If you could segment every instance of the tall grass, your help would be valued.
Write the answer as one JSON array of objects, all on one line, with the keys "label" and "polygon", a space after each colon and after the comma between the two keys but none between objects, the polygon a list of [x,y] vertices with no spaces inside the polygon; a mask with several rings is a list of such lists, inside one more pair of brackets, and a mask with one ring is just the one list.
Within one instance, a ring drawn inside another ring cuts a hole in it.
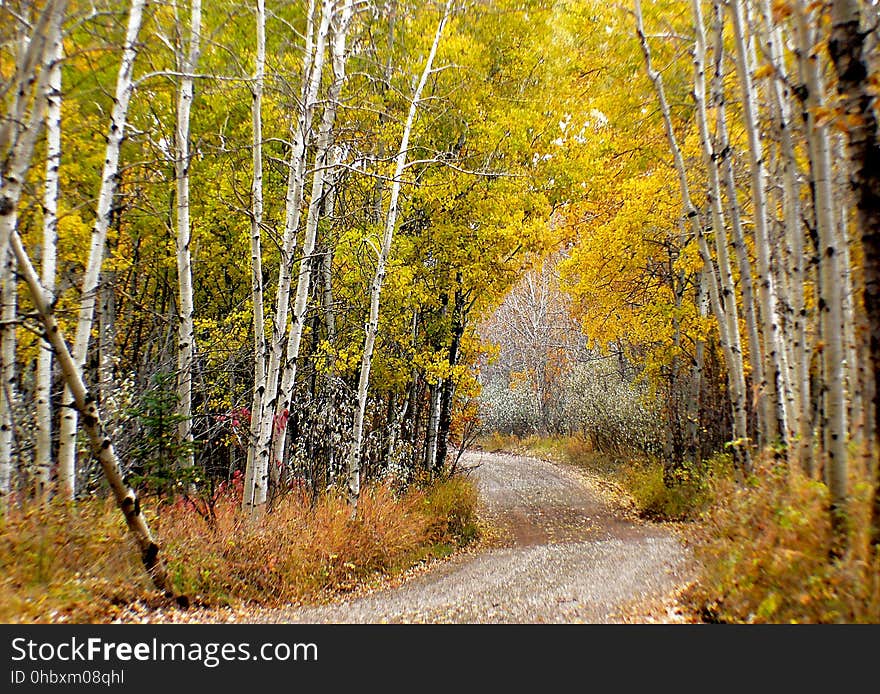
[{"label": "tall grass", "polygon": [[841,557],[833,556],[827,486],[770,460],[758,462],[755,476],[745,486],[724,478],[716,481],[716,503],[692,536],[692,544],[701,567],[700,579],[687,595],[690,602],[705,620],[718,622],[823,623],[880,623],[880,556],[872,555],[869,543],[871,485],[854,476],[850,481],[851,497],[847,511],[850,531],[847,552]]},{"label": "tall grass", "polygon": [[[244,520],[238,511],[239,502],[233,493],[216,500],[211,518],[197,512],[193,505],[183,500],[146,510],[165,556],[176,589],[201,606],[252,603],[268,606],[319,599],[324,594],[352,589],[369,577],[401,571],[426,558],[445,554],[477,537],[475,487],[464,478],[455,478],[399,494],[385,486],[373,486],[364,492],[354,520],[343,497],[329,493],[315,501],[305,494],[289,494],[280,500],[273,512],[257,523]],[[54,501],[47,507],[11,511],[0,532],[0,622],[95,622],[111,620],[123,607],[138,600],[153,605],[161,602],[147,578],[118,511],[111,502],[93,499],[74,505]]]}]

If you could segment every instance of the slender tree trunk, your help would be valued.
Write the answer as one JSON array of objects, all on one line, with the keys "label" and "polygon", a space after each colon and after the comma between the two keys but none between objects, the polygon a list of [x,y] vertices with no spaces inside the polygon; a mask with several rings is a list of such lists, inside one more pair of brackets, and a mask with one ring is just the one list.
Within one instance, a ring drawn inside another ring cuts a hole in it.
[{"label": "slender tree trunk", "polygon": [[310,0],[308,12],[308,23],[304,56],[301,106],[293,136],[294,142],[290,159],[287,191],[285,203],[285,227],[281,256],[271,348],[262,399],[259,434],[254,444],[256,448],[253,457],[253,471],[247,473],[243,502],[243,509],[251,515],[259,513],[265,505],[267,498],[272,441],[275,431],[287,423],[276,418],[282,362],[286,337],[295,252],[306,174],[307,149],[311,135],[312,122],[323,71],[325,48],[333,11],[333,0],[323,0],[321,19],[316,31],[313,20],[314,2]]},{"label": "slender tree trunk", "polygon": [[60,30],[67,4],[66,0],[49,0],[33,23],[30,35],[22,34],[13,77],[5,87],[15,95],[0,124],[0,258],[5,253],[10,236],[16,229],[18,206],[22,191],[31,162],[35,144],[42,130],[46,105],[44,97],[61,40]]},{"label": "slender tree trunk", "polygon": [[[715,0],[712,26],[714,41],[714,71],[712,83],[712,102],[716,112],[716,133],[714,151],[718,161],[722,188],[727,203],[725,210],[730,221],[734,249],[740,276],[740,288],[749,349],[749,359],[753,386],[764,383],[764,371],[753,284],[751,262],[745,240],[732,158],[732,150],[728,135],[723,65],[725,57],[723,34],[723,9],[720,1]],[[757,413],[758,429],[754,442],[758,448],[762,447],[770,409],[765,391],[759,387],[755,387],[754,399]]]},{"label": "slender tree trunk", "polygon": [[177,234],[176,245],[179,311],[177,363],[177,413],[180,418],[178,425],[178,441],[188,447],[182,463],[185,467],[191,467],[194,463],[192,419],[192,394],[193,366],[195,349],[193,283],[191,252],[190,248],[192,235],[190,215],[190,170],[191,160],[190,143],[191,111],[194,94],[194,79],[192,75],[198,64],[201,47],[201,0],[192,0],[190,10],[190,25],[187,55],[180,51],[178,61],[181,76],[178,94],[175,142],[176,216]]},{"label": "slender tree trunk", "polygon": [[[719,309],[722,314],[717,316],[720,325],[724,324],[721,333],[721,345],[729,371],[729,387],[733,418],[734,456],[745,471],[751,469],[746,403],[747,396],[736,293],[729,254],[725,218],[722,200],[721,177],[718,165],[718,157],[711,138],[706,103],[705,68],[707,43],[700,0],[694,0],[693,5],[696,31],[695,56],[695,84],[694,95],[697,107],[697,117],[703,152],[703,157],[709,180],[709,199],[720,283]],[[723,104],[723,69],[720,63],[716,63],[712,86],[714,104]],[[716,60],[720,62],[723,52],[716,44]],[[710,260],[706,268],[713,268]],[[725,136],[723,147],[728,147]]]},{"label": "slender tree trunk", "polygon": [[[868,55],[865,51],[866,34],[861,29],[860,3],[855,0],[831,0],[831,28],[828,47],[838,79],[838,88],[846,118],[851,185],[856,201],[857,218],[863,251],[864,299],[869,330],[869,350],[873,375],[874,435],[880,432],[877,419],[880,414],[880,390],[877,386],[877,379],[880,372],[880,141],[876,114],[873,107],[874,97],[869,86]],[[875,490],[872,521],[872,545],[880,547],[880,457],[876,452],[876,441],[869,441],[875,464]]]},{"label": "slender tree trunk", "polygon": [[[45,183],[43,199],[43,232],[41,266],[41,280],[46,293],[45,300],[50,306],[54,300],[58,226],[59,174],[61,159],[61,115],[63,42],[57,41],[45,97],[46,101],[46,137],[47,145]],[[52,456],[52,412],[51,401],[53,352],[42,344],[38,354],[35,390],[35,492],[38,499],[46,499],[51,482]]]},{"label": "slender tree trunk", "polygon": [[253,171],[250,249],[251,253],[251,293],[253,317],[254,343],[254,385],[250,417],[250,438],[247,450],[244,488],[253,493],[255,469],[254,458],[261,420],[263,399],[266,385],[266,367],[268,359],[268,347],[266,339],[263,298],[262,241],[263,206],[262,131],[262,99],[264,87],[266,52],[265,23],[266,17],[264,0],[256,0],[256,50],[255,67],[252,91],[252,153]]},{"label": "slender tree trunk", "polygon": [[397,222],[399,198],[402,178],[406,164],[411,133],[422,94],[430,74],[444,28],[450,15],[452,0],[447,0],[440,20],[420,79],[412,98],[399,149],[395,159],[395,169],[382,243],[370,292],[370,309],[361,361],[357,395],[357,408],[355,416],[353,438],[347,461],[348,499],[354,515],[360,493],[360,469],[364,422],[373,350],[378,330],[380,292],[384,281],[387,261],[390,254],[392,241]]},{"label": "slender tree trunk", "polygon": [[[457,364],[461,341],[464,333],[466,315],[465,298],[459,285],[456,289],[453,308],[450,345],[448,349],[447,358],[450,373],[442,382],[437,441],[437,448],[434,468],[439,471],[445,465],[448,449],[448,438],[452,420],[452,414],[456,383],[454,369]],[[457,281],[461,282],[460,272],[457,277]]]},{"label": "slender tree trunk", "polygon": [[82,379],[81,368],[72,356],[50,307],[45,300],[46,293],[17,233],[12,233],[10,243],[21,273],[28,287],[31,300],[45,331],[45,336],[55,353],[62,375],[71,392],[74,405],[81,414],[83,426],[90,443],[93,454],[100,463],[106,479],[125,518],[128,527],[139,547],[143,564],[155,585],[169,597],[175,597],[181,606],[189,604],[185,596],[176,595],[159,552],[134,491],[125,484],[112,440],[105,435],[95,399],[88,391]]},{"label": "slender tree trunk", "polygon": [[803,83],[809,157],[811,166],[819,257],[818,305],[822,336],[823,406],[822,432],[826,442],[825,451],[827,458],[825,473],[831,493],[832,519],[838,550],[844,546],[846,532],[844,515],[847,496],[847,439],[844,361],[845,357],[842,333],[843,310],[840,275],[840,250],[833,190],[833,172],[831,160],[831,140],[827,125],[816,122],[815,113],[825,102],[824,86],[817,62],[811,55],[814,36],[807,26],[808,11],[805,0],[798,0],[798,50]]},{"label": "slender tree trunk", "polygon": [[[92,328],[106,238],[111,220],[114,197],[118,186],[120,149],[125,134],[128,107],[130,102],[134,63],[139,50],[138,37],[141,27],[146,0],[132,0],[129,12],[125,43],[118,73],[105,154],[95,220],[91,235],[90,251],[81,287],[81,297],[72,355],[77,368],[81,371],[85,363]],[[69,384],[65,389],[59,435],[58,474],[60,491],[66,498],[71,499],[75,496],[75,482],[77,409],[70,406],[72,395]]]},{"label": "slender tree trunk", "polygon": [[[673,157],[685,213],[699,246],[706,268],[712,268],[712,260],[704,234],[699,214],[691,199],[683,157],[675,135],[661,75],[654,69],[650,50],[644,30],[640,0],[635,0],[637,24],[637,30],[648,73],[658,95],[667,137]],[[738,432],[734,438],[747,438],[742,373],[737,368],[737,356],[731,347],[732,341],[729,334],[730,326],[713,271],[709,279],[709,293],[712,306],[719,328],[720,340],[728,367],[735,428]],[[704,32],[698,28],[698,39],[695,64],[695,95],[697,102],[705,104],[705,89],[703,71],[705,48]],[[738,466],[745,472],[749,471],[750,463],[746,447],[737,445],[736,449]],[[720,233],[723,242],[724,224],[720,214],[720,205],[716,204],[712,208],[717,241]],[[704,112],[700,118],[704,139],[708,137]],[[702,28],[702,15],[699,8],[695,8],[696,23]],[[722,242],[715,245],[723,249],[722,258],[726,253],[726,243]],[[729,303],[735,304],[735,298],[730,296]],[[704,147],[709,146],[709,142],[704,142]],[[732,288],[728,285],[725,291]]]},{"label": "slender tree trunk", "polygon": [[742,0],[731,0],[729,7],[732,16],[737,70],[739,77],[749,154],[751,179],[751,191],[755,228],[755,246],[759,279],[758,293],[760,302],[765,364],[765,378],[760,387],[769,394],[775,417],[773,421],[767,423],[775,428],[767,433],[769,438],[779,437],[785,442],[788,429],[786,405],[788,400],[787,373],[783,343],[780,334],[781,327],[777,307],[778,298],[776,285],[771,271],[770,248],[763,148],[759,128],[757,103],[747,42],[747,31]]},{"label": "slender tree trunk", "polygon": [[[791,298],[790,303],[786,302],[787,317],[792,327],[786,341],[788,349],[788,382],[790,387],[788,440],[797,445],[790,451],[792,459],[803,463],[804,451],[803,438],[809,438],[809,430],[806,424],[809,413],[809,406],[805,409],[804,404],[809,402],[808,359],[806,348],[806,327],[804,317],[804,293],[803,228],[796,156],[792,130],[793,120],[791,110],[790,75],[786,65],[782,29],[774,26],[770,0],[762,0],[761,9],[766,30],[767,52],[774,70],[768,86],[780,141],[780,160],[782,171],[782,184],[785,239],[785,247],[789,252],[790,264],[779,262],[780,274],[787,282],[782,294]],[[807,387],[806,399],[801,391]]]},{"label": "slender tree trunk", "polygon": [[16,350],[16,331],[17,297],[13,255],[8,245],[0,272],[0,293],[2,329],[0,333],[0,497],[6,496],[11,490],[11,482],[16,469],[13,445],[14,441],[15,411],[17,399],[15,354]]},{"label": "slender tree trunk", "polygon": [[[305,325],[314,256],[319,222],[323,205],[323,196],[328,173],[332,176],[333,157],[332,144],[337,108],[345,79],[346,45],[347,30],[351,19],[353,6],[352,0],[345,0],[340,13],[335,16],[336,22],[332,29],[331,53],[334,78],[327,95],[317,142],[313,179],[302,249],[302,253],[287,343],[286,360],[283,367],[280,396],[276,409],[276,416],[281,420],[290,410],[302,337]],[[281,464],[286,440],[286,427],[280,427],[276,433],[273,451],[273,464]]]}]

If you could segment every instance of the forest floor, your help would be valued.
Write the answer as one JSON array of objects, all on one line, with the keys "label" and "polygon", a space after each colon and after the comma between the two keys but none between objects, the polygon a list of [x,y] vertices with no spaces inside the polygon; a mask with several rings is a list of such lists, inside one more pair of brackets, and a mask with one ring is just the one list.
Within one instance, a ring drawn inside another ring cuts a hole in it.
[{"label": "forest floor", "polygon": [[474,451],[466,453],[461,462],[478,483],[482,516],[492,530],[490,540],[447,559],[323,605],[212,611],[188,615],[185,621],[347,623],[637,623],[692,621],[679,605],[676,595],[692,580],[691,559],[674,526],[647,522],[636,518],[623,499],[613,488],[581,469],[535,458],[504,453]]}]

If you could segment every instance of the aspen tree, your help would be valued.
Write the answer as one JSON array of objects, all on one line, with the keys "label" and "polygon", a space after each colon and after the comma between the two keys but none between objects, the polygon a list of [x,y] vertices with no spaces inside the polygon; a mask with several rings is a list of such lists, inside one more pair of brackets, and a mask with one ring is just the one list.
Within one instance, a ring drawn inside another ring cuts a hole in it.
[{"label": "aspen tree", "polygon": [[[877,386],[877,375],[880,370],[880,142],[873,95],[869,86],[868,54],[866,48],[869,32],[863,32],[861,25],[861,4],[856,0],[831,0],[831,24],[828,47],[838,80],[837,87],[842,103],[844,122],[846,128],[851,186],[856,200],[857,219],[863,253],[864,301],[867,316],[869,349],[873,383],[871,384],[874,424],[872,428],[876,437],[880,431],[880,390]],[[875,489],[872,518],[872,545],[880,546],[880,480],[880,458],[875,451],[876,441],[868,441],[875,463]]]},{"label": "aspen tree", "polygon": [[[327,94],[316,144],[312,185],[303,241],[302,252],[287,343],[286,356],[281,379],[281,390],[276,410],[276,421],[285,421],[285,415],[290,409],[302,336],[305,325],[311,278],[310,266],[315,253],[319,219],[321,214],[325,186],[328,175],[332,176],[333,138],[337,108],[345,79],[346,41],[348,26],[351,20],[353,4],[351,0],[344,0],[341,10],[334,11],[336,21],[332,28],[332,38],[330,44],[333,79]],[[286,440],[287,426],[280,426],[275,435],[272,463],[277,466],[282,462]]]},{"label": "aspen tree", "polygon": [[289,162],[288,182],[285,203],[285,221],[270,353],[263,392],[259,431],[256,441],[252,442],[255,447],[251,469],[246,471],[243,504],[245,511],[252,515],[262,509],[266,502],[274,432],[286,422],[276,418],[282,362],[286,337],[295,252],[305,183],[308,148],[312,135],[312,123],[322,76],[325,51],[333,10],[333,0],[323,0],[320,21],[316,27],[313,20],[314,2],[309,3],[303,71],[303,79],[301,103],[293,136],[294,141]]},{"label": "aspen tree", "polygon": [[54,351],[61,373],[73,399],[73,405],[81,415],[83,427],[90,443],[92,453],[98,460],[116,501],[139,548],[142,562],[154,585],[165,593],[166,597],[174,597],[182,607],[189,603],[185,596],[175,594],[158,546],[143,515],[137,495],[125,482],[112,441],[105,433],[95,398],[90,394],[82,378],[82,371],[70,351],[50,306],[45,300],[46,292],[18,235],[15,231],[10,238],[10,245],[19,269],[28,288],[30,297],[44,330],[44,336]]},{"label": "aspen tree", "polygon": [[[752,381],[755,386],[764,383],[764,370],[752,275],[752,266],[745,238],[732,158],[732,149],[728,133],[726,101],[724,82],[724,66],[725,57],[723,27],[723,9],[719,0],[714,5],[714,14],[712,23],[714,56],[714,71],[712,81],[712,105],[716,113],[716,129],[714,141],[714,151],[719,163],[726,215],[729,219],[733,245],[740,277],[740,291],[748,341]],[[761,447],[770,409],[766,393],[762,387],[756,387],[754,397],[758,418],[758,428],[755,444]]]},{"label": "aspen tree", "polygon": [[262,238],[263,210],[262,123],[262,101],[265,77],[266,47],[265,27],[266,23],[265,0],[256,0],[256,51],[253,83],[251,88],[252,98],[252,164],[253,168],[250,247],[251,268],[251,299],[253,315],[254,345],[254,388],[251,405],[250,428],[250,442],[247,449],[246,473],[248,477],[246,486],[252,489],[253,481],[255,445],[259,434],[266,377],[267,351],[263,299]]},{"label": "aspen tree", "polygon": [[177,112],[175,140],[176,222],[177,226],[176,251],[178,281],[179,313],[177,362],[178,430],[178,440],[187,445],[186,457],[182,462],[187,468],[194,464],[192,420],[192,383],[195,346],[194,325],[193,281],[190,244],[192,238],[190,215],[190,117],[194,92],[194,78],[192,73],[196,70],[200,55],[201,23],[201,0],[192,0],[190,11],[190,25],[187,55],[181,50],[178,56],[179,69],[182,74],[177,97]]},{"label": "aspen tree", "polygon": [[[45,300],[50,305],[54,300],[58,230],[59,172],[61,161],[61,119],[63,42],[59,40],[55,44],[55,52],[45,95],[46,105],[46,160],[43,202],[43,232],[41,262],[41,280],[46,293]],[[51,398],[53,353],[48,347],[41,345],[37,360],[37,371],[35,389],[35,490],[38,498],[44,498],[49,488],[52,463],[52,415]]]},{"label": "aspen tree", "polygon": [[[779,156],[782,172],[783,221],[785,246],[789,262],[780,261],[777,265],[780,277],[781,295],[791,300],[784,302],[788,320],[794,329],[787,331],[785,342],[788,348],[789,418],[789,430],[786,437],[793,443],[799,437],[797,448],[791,449],[793,459],[802,459],[805,453],[803,442],[811,439],[809,427],[809,365],[806,347],[806,323],[804,319],[804,280],[803,233],[797,163],[793,135],[793,122],[791,110],[790,78],[785,59],[782,28],[774,25],[770,0],[762,0],[760,7],[764,24],[766,51],[772,70],[768,83],[771,106],[780,141]],[[806,388],[806,397],[802,392]]]},{"label": "aspen tree", "polygon": [[380,295],[385,276],[386,267],[397,222],[399,198],[403,175],[406,165],[411,134],[424,89],[429,78],[443,32],[451,12],[452,0],[447,0],[419,81],[411,100],[408,115],[404,126],[398,151],[395,157],[395,168],[381,246],[379,251],[375,273],[370,288],[370,308],[360,366],[353,437],[347,460],[348,500],[355,515],[360,492],[360,465],[364,423],[373,351],[378,330]]},{"label": "aspen tree", "polygon": [[806,128],[814,201],[820,274],[818,304],[822,338],[823,392],[824,398],[822,433],[826,440],[825,453],[828,458],[825,467],[825,474],[831,494],[833,527],[838,545],[844,541],[845,521],[843,514],[847,496],[847,437],[844,368],[844,348],[842,330],[843,311],[839,263],[841,255],[833,190],[833,173],[831,161],[831,141],[827,125],[816,122],[815,113],[825,102],[824,85],[813,49],[814,37],[807,24],[808,11],[805,0],[798,0],[798,56],[805,95]]},{"label": "aspen tree", "polygon": [[[89,255],[81,286],[81,296],[72,354],[78,369],[82,370],[86,359],[93,322],[105,245],[111,218],[113,202],[118,185],[120,151],[126,128],[128,108],[131,98],[134,64],[139,50],[138,37],[142,23],[146,0],[132,0],[129,10],[125,42],[118,72],[112,109],[94,223],[91,234]],[[76,431],[78,410],[65,406],[62,410],[59,435],[58,472],[60,491],[66,498],[73,499],[75,492]],[[72,395],[67,386],[62,405],[69,405]]]},{"label": "aspen tree", "polygon": [[[748,451],[748,431],[746,411],[746,391],[737,302],[728,249],[728,243],[717,157],[711,138],[707,113],[705,76],[707,44],[702,9],[700,0],[692,0],[695,27],[694,76],[694,97],[696,104],[697,118],[703,152],[703,158],[709,178],[709,197],[718,269],[720,295],[715,313],[720,327],[729,372],[730,394],[733,411],[735,450],[743,459],[743,468],[750,468],[750,457]],[[711,258],[705,258],[707,268],[711,269]],[[715,283],[714,272],[711,281]]]},{"label": "aspen tree", "polygon": [[[692,201],[683,157],[674,131],[662,77],[654,67],[644,27],[640,0],[635,0],[637,31],[648,74],[657,94],[666,133],[678,178],[684,213],[696,238],[706,269],[712,269],[712,260],[704,234],[699,212]],[[729,334],[730,324],[721,293],[732,287],[720,290],[714,271],[707,275],[709,294],[715,317],[718,324],[721,344],[728,366],[734,417],[735,437],[747,439],[745,411],[744,383],[741,372],[737,372],[737,358],[732,348],[732,341]],[[698,27],[695,54],[695,86],[694,95],[697,103],[705,103],[704,69],[705,43],[704,33]],[[738,466],[747,473],[750,469],[750,459],[744,447],[736,446]],[[723,222],[720,218],[720,204],[712,206],[717,241],[719,232],[723,236]],[[695,20],[699,26],[702,22],[702,14],[698,6],[695,10]],[[705,123],[705,113],[701,119],[701,131]],[[701,133],[708,138],[708,131]]]},{"label": "aspen tree", "polygon": [[52,79],[62,40],[61,26],[63,22],[67,3],[63,0],[49,0],[31,26],[31,34],[20,36],[15,74],[4,90],[11,93],[11,100],[0,123],[0,225],[0,279],[3,297],[3,321],[0,377],[3,387],[0,393],[0,502],[4,509],[12,478],[12,415],[14,368],[15,279],[9,242],[11,237],[17,234],[18,207],[23,187],[30,167],[36,141],[44,125],[44,115],[48,104],[45,96]]},{"label": "aspen tree", "polygon": [[747,138],[751,180],[751,192],[755,229],[755,246],[758,276],[758,287],[764,348],[764,379],[760,387],[768,394],[775,416],[768,424],[775,428],[767,433],[770,437],[779,436],[784,442],[788,429],[787,398],[787,373],[784,347],[781,337],[781,327],[777,307],[778,298],[776,285],[770,267],[770,247],[763,147],[759,128],[757,97],[754,86],[747,40],[745,13],[742,0],[732,0],[728,5],[732,20],[736,58]]}]

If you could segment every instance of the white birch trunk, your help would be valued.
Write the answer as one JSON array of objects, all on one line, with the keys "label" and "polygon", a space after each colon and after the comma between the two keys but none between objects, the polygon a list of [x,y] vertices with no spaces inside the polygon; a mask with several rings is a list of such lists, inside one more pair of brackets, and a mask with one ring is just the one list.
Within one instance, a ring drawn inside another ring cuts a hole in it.
[{"label": "white birch trunk", "polygon": [[323,70],[325,48],[333,9],[333,0],[324,0],[320,22],[316,31],[313,23],[314,1],[310,0],[303,72],[303,85],[300,111],[293,137],[294,143],[290,158],[287,191],[285,203],[285,227],[279,271],[279,277],[270,354],[263,392],[259,431],[253,457],[253,472],[245,476],[246,485],[244,490],[243,509],[252,516],[266,504],[273,434],[280,422],[275,419],[279,383],[286,336],[295,251],[306,175],[307,148],[311,137],[311,127]]},{"label": "white birch trunk", "polygon": [[[722,347],[728,367],[730,396],[733,413],[733,428],[735,457],[745,470],[750,469],[746,404],[746,390],[737,301],[729,254],[717,156],[711,139],[706,103],[705,67],[707,43],[700,0],[693,0],[692,5],[695,20],[696,36],[694,56],[695,69],[694,88],[698,124],[703,152],[703,157],[709,180],[709,197],[719,278],[720,292],[714,312],[719,323]],[[704,257],[707,269],[712,269],[711,258]],[[711,288],[715,281],[714,272],[709,289],[711,298]],[[668,132],[672,132],[670,123]],[[707,256],[707,250],[701,249]]]},{"label": "white birch trunk", "polygon": [[259,433],[266,376],[267,350],[263,301],[262,256],[263,186],[262,153],[262,98],[264,86],[266,53],[265,28],[266,13],[264,0],[256,0],[256,46],[255,69],[252,90],[252,151],[253,169],[250,249],[251,253],[251,286],[254,338],[254,389],[252,398],[250,424],[250,441],[248,446],[244,488],[252,491],[254,480],[254,458],[256,443]]},{"label": "white birch trunk", "polygon": [[431,390],[429,413],[426,431],[426,446],[424,462],[426,469],[430,472],[434,470],[436,462],[440,416],[440,402],[442,390],[442,380],[438,379],[436,383]]},{"label": "white birch trunk", "polygon": [[11,490],[11,482],[15,472],[14,451],[13,452],[15,406],[17,401],[15,356],[16,350],[16,330],[17,298],[14,262],[11,250],[7,247],[0,271],[0,293],[2,329],[0,333],[0,497],[5,497]]},{"label": "white birch trunk", "polygon": [[179,312],[177,366],[177,414],[181,417],[178,426],[178,440],[187,446],[186,457],[182,462],[185,467],[191,467],[194,463],[192,420],[192,387],[194,354],[195,350],[193,284],[191,250],[190,191],[190,119],[194,90],[194,80],[191,75],[196,69],[200,55],[201,21],[201,0],[192,0],[190,14],[190,33],[186,58],[181,51],[180,68],[182,74],[178,95],[176,131],[175,142],[176,147],[175,168],[177,203],[176,209],[177,235],[176,243],[179,296]]},{"label": "white birch trunk", "polygon": [[[715,65],[712,83],[712,104],[716,111],[716,133],[714,150],[719,163],[722,187],[726,202],[726,211],[733,239],[733,245],[739,271],[743,313],[747,332],[752,381],[753,385],[764,383],[764,371],[753,284],[751,262],[745,241],[727,125],[726,104],[723,63],[725,56],[723,36],[723,11],[720,1],[714,3],[713,33],[714,39],[714,61]],[[763,434],[769,414],[768,399],[760,387],[755,389],[754,398],[758,417],[758,429],[754,444],[761,448]]]},{"label": "white birch trunk", "polygon": [[[138,37],[141,27],[146,0],[131,0],[124,48],[118,72],[97,205],[95,220],[91,235],[90,251],[81,287],[81,297],[72,354],[75,365],[81,371],[85,362],[92,328],[105,244],[111,218],[112,207],[118,181],[120,149],[124,136],[131,93],[133,71],[138,49]],[[59,435],[58,480],[60,490],[65,498],[72,499],[75,494],[76,436],[78,410],[70,406],[72,394],[68,383],[64,393]]]},{"label": "white birch trunk", "polygon": [[348,497],[354,515],[360,492],[360,460],[371,363],[378,327],[380,295],[397,220],[400,189],[407,158],[410,137],[423,90],[430,75],[442,34],[450,13],[452,0],[447,0],[425,65],[411,102],[399,149],[395,159],[395,169],[382,243],[370,292],[370,309],[368,321],[365,327],[365,339],[360,368],[353,438],[347,461]]},{"label": "white birch trunk", "polygon": [[775,413],[775,420],[767,423],[774,426],[774,430],[767,433],[770,438],[778,435],[784,442],[788,431],[787,404],[789,400],[784,348],[780,332],[781,328],[777,307],[777,290],[770,266],[770,240],[769,236],[763,148],[758,120],[758,110],[747,43],[747,31],[742,0],[731,0],[729,7],[733,21],[734,41],[736,49],[736,63],[740,81],[744,121],[749,144],[749,157],[751,180],[751,192],[755,229],[755,246],[759,281],[758,292],[761,309],[761,319],[763,330],[765,379],[762,388],[769,394]]},{"label": "white birch trunk", "polygon": [[117,503],[140,550],[142,562],[155,585],[165,593],[166,597],[175,597],[180,605],[189,604],[185,597],[175,595],[157,545],[141,510],[139,501],[134,491],[125,484],[111,438],[105,435],[100,416],[94,397],[88,391],[81,376],[81,367],[72,356],[50,307],[45,298],[46,292],[16,232],[10,238],[10,245],[29,291],[32,302],[45,331],[45,336],[55,353],[60,370],[73,398],[74,405],[81,414],[84,429],[89,441],[93,454],[98,460]]},{"label": "white birch trunk", "polygon": [[804,0],[798,0],[797,27],[799,69],[806,94],[804,108],[815,203],[816,232],[819,240],[819,253],[820,295],[818,301],[823,344],[822,349],[824,412],[822,428],[827,444],[825,453],[828,457],[826,475],[832,495],[832,503],[841,508],[846,498],[846,413],[843,364],[844,356],[842,333],[842,303],[839,260],[840,250],[837,239],[837,220],[834,209],[833,182],[830,136],[827,125],[816,122],[816,110],[825,103],[823,78],[816,57],[812,53],[815,36],[808,23],[809,11]]},{"label": "white birch trunk", "polygon": [[[341,12],[337,15],[330,48],[334,78],[327,95],[317,142],[311,193],[302,248],[302,253],[287,344],[286,356],[281,379],[281,390],[276,410],[277,421],[284,421],[291,406],[298,357],[306,321],[307,303],[310,289],[311,267],[316,245],[318,227],[327,177],[333,174],[332,142],[338,104],[346,72],[346,43],[348,26],[351,20],[353,4],[351,0],[345,0]],[[276,433],[273,448],[273,464],[278,465],[282,463],[286,440],[287,426],[281,426]]]},{"label": "white birch trunk", "polygon": [[[809,365],[807,352],[806,324],[804,318],[804,267],[800,191],[793,132],[789,70],[786,65],[782,29],[774,26],[770,0],[762,0],[761,9],[767,37],[768,54],[775,71],[768,86],[780,136],[780,161],[782,168],[782,184],[785,237],[785,245],[790,261],[787,265],[780,262],[780,275],[788,281],[784,294],[791,299],[787,305],[792,329],[787,337],[788,355],[788,382],[790,387],[788,440],[792,442],[791,458],[802,462],[807,453],[803,445],[804,438],[809,439]],[[801,391],[807,389],[806,397]]]},{"label": "white birch trunk", "polygon": [[[654,67],[650,50],[644,30],[640,0],[635,0],[637,32],[645,62],[647,73],[657,94],[666,133],[678,178],[684,212],[698,245],[706,270],[712,270],[712,259],[703,231],[699,213],[693,204],[689,189],[683,156],[675,135],[662,77]],[[745,429],[744,386],[737,377],[737,363],[736,356],[731,348],[730,325],[716,277],[713,270],[707,277],[710,301],[719,328],[720,342],[727,363],[734,417],[735,437],[746,439],[741,434]],[[705,104],[705,80],[704,75],[705,53],[705,37],[702,28],[701,7],[695,6],[694,10],[697,29],[697,42],[695,48],[695,85],[694,94],[697,104],[702,136],[708,138],[708,128],[702,128],[705,124],[705,108],[700,109],[700,104]],[[719,229],[723,238],[723,220],[720,215],[720,205],[713,201],[713,225],[718,239]],[[744,470],[748,470],[748,455],[744,446],[736,446],[737,462]],[[726,244],[723,244],[722,257],[726,256]],[[735,296],[726,300],[735,304]],[[704,142],[704,148],[710,143]]]},{"label": "white birch trunk", "polygon": [[[41,262],[41,281],[46,292],[45,300],[50,306],[54,300],[57,257],[59,179],[61,156],[61,116],[63,43],[59,40],[55,45],[54,61],[50,73],[45,97],[47,106],[46,125],[47,152],[43,207],[43,232]],[[45,499],[51,482],[52,456],[52,416],[51,399],[53,352],[46,346],[41,345],[37,360],[37,371],[35,389],[35,491],[38,499]]]}]

